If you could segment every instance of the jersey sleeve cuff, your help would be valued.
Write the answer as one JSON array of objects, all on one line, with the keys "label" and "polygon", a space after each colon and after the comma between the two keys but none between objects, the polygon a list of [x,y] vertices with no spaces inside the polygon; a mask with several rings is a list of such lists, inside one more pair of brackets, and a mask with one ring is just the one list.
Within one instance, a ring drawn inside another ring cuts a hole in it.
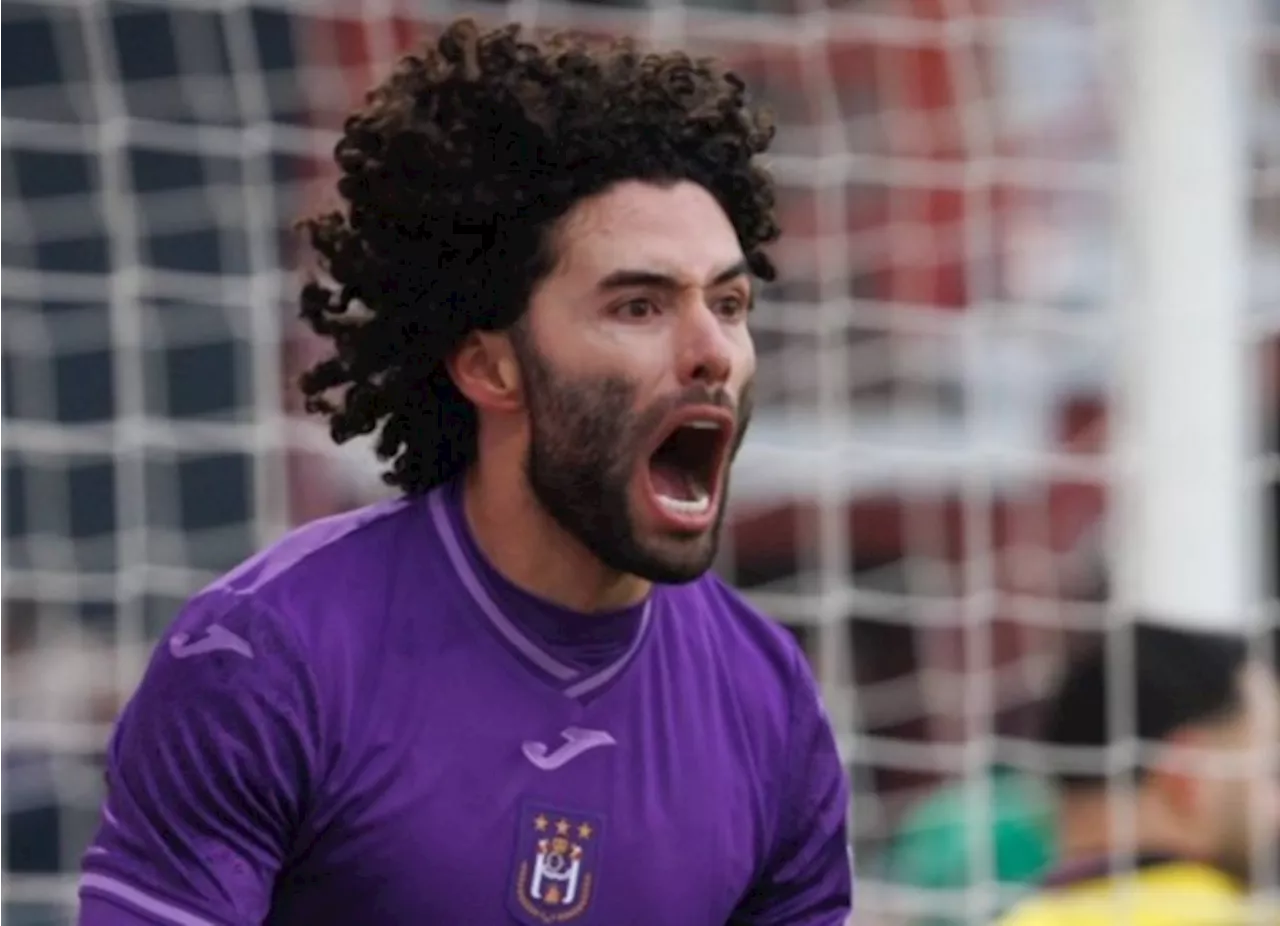
[{"label": "jersey sleeve cuff", "polygon": [[136,926],[140,924],[160,926],[226,926],[226,924],[201,916],[141,889],[114,875],[87,871],[80,879],[79,890],[82,899],[97,898],[134,915],[132,918],[116,917],[111,918],[81,917],[82,926]]}]

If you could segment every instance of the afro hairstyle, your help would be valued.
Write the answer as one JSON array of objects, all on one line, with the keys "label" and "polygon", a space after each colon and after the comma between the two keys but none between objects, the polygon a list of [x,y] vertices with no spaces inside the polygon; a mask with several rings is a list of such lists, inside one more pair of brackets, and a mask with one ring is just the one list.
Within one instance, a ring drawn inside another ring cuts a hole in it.
[{"label": "afro hairstyle", "polygon": [[683,52],[643,52],[627,41],[590,42],[565,33],[540,41],[525,38],[517,25],[483,33],[470,19],[450,24],[433,44],[399,62],[392,75],[368,94],[363,107],[348,117],[335,148],[340,209],[304,220],[300,226],[323,272],[302,288],[300,316],[334,350],[300,377],[307,411],[324,416],[336,443],[377,431],[376,456],[391,463],[382,480],[410,495],[425,492],[467,469],[477,452],[475,410],[453,384],[445,362],[473,330],[505,331],[520,321],[536,284],[554,267],[551,239],[557,222],[579,202],[625,180],[699,183],[727,212],[754,276],[772,281],[775,271],[763,248],[779,236],[772,179],[758,160],[774,136],[768,116],[748,105],[743,81],[711,59],[693,59]]}]

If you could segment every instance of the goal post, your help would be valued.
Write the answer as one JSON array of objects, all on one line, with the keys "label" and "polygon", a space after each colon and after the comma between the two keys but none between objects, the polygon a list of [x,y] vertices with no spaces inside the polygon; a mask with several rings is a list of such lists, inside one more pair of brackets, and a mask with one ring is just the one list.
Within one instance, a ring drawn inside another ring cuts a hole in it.
[{"label": "goal post", "polygon": [[1257,61],[1249,52],[1256,23],[1253,0],[1159,0],[1127,0],[1109,10],[1117,26],[1116,120],[1120,169],[1116,204],[1121,232],[1117,315],[1121,329],[1116,400],[1117,478],[1113,560],[1118,607],[1149,619],[1191,626],[1246,630],[1258,615],[1262,592],[1262,487],[1259,482],[1261,399],[1249,288],[1250,88]]},{"label": "goal post", "polygon": [[[1255,116],[1252,90],[1260,73],[1260,56],[1252,52],[1263,24],[1256,0],[1228,0],[1207,4],[1192,0],[1130,1],[1109,7],[1117,48],[1114,79],[1119,172],[1115,204],[1120,232],[1116,310],[1120,331],[1114,398],[1115,474],[1111,559],[1114,581],[1113,613],[1121,629],[1134,618],[1180,627],[1243,634],[1259,657],[1274,665],[1263,566],[1267,467],[1263,466],[1263,392],[1260,294],[1251,291],[1251,231]],[[1129,768],[1143,760],[1131,688],[1123,683],[1136,656],[1129,634],[1111,633],[1106,636],[1112,682],[1108,687],[1112,825],[1119,838],[1114,854],[1121,863],[1140,849],[1133,840],[1134,808],[1122,784]],[[1270,788],[1251,791],[1264,806],[1254,807],[1254,876],[1260,891],[1274,890],[1278,862],[1266,841],[1277,814]],[[1253,776],[1261,782],[1276,774],[1275,743],[1265,754],[1250,757]]]}]

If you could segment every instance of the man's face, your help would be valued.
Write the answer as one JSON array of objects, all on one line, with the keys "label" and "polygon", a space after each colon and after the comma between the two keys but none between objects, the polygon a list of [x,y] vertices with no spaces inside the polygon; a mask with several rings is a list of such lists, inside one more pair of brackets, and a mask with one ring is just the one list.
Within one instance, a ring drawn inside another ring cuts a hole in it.
[{"label": "man's face", "polygon": [[1265,768],[1259,759],[1274,755],[1280,738],[1280,696],[1275,675],[1260,664],[1252,664],[1243,676],[1244,709],[1222,725],[1216,738],[1224,759],[1240,770],[1202,782],[1207,792],[1201,824],[1210,836],[1212,860],[1247,883],[1265,874],[1255,867],[1266,862],[1266,854],[1259,857],[1258,844],[1280,847],[1280,786],[1274,768]]},{"label": "man's face", "polygon": [[730,461],[743,439],[750,413],[750,385],[756,362],[746,322],[753,292],[739,243],[725,212],[704,188],[688,182],[662,186],[629,180],[579,204],[562,220],[556,242],[557,265],[534,292],[529,311],[512,338],[525,388],[529,435],[525,468],[533,493],[552,517],[610,568],[658,582],[677,583],[695,579],[709,567],[716,552]]}]

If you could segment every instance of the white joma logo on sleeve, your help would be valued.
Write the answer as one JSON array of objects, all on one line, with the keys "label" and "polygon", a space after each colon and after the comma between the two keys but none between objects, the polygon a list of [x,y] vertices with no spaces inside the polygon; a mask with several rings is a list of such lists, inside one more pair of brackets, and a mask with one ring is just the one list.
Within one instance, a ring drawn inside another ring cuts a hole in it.
[{"label": "white joma logo on sleeve", "polygon": [[234,652],[249,659],[254,659],[254,651],[248,642],[238,635],[217,624],[213,624],[208,627],[204,636],[198,639],[192,640],[190,635],[183,633],[174,634],[169,640],[168,648],[173,658],[182,659],[211,652],[224,651]]},{"label": "white joma logo on sleeve", "polygon": [[614,738],[608,733],[603,731],[571,727],[562,731],[561,736],[567,742],[553,752],[549,752],[546,744],[536,741],[525,741],[522,746],[524,756],[539,769],[550,771],[561,767],[587,751],[597,747],[616,745]]}]

